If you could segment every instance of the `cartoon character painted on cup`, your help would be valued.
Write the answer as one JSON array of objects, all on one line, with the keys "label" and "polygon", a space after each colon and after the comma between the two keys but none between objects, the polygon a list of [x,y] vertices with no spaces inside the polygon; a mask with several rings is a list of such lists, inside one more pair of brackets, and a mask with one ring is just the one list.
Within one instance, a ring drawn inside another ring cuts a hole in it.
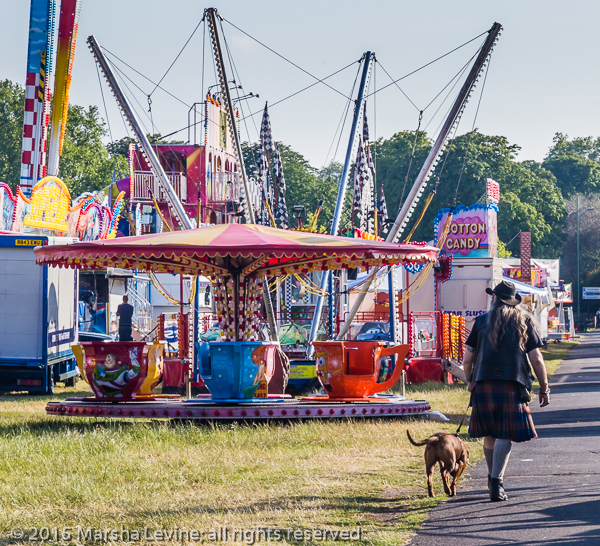
[{"label": "cartoon character painted on cup", "polygon": [[111,353],[106,356],[103,364],[99,364],[94,368],[93,375],[94,384],[108,397],[121,397],[125,388],[130,380],[137,376],[141,369],[138,359],[138,347],[129,349],[129,356],[131,364],[131,369],[126,363],[122,363],[117,359],[116,355]]}]

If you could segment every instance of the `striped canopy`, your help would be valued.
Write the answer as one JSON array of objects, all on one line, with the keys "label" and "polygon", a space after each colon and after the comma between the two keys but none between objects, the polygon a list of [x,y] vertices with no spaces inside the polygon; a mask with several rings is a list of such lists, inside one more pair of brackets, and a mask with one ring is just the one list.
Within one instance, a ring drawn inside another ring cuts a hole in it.
[{"label": "striped canopy", "polygon": [[101,269],[109,267],[181,274],[227,275],[238,274],[245,276],[265,274],[271,276],[292,273],[307,273],[317,270],[340,269],[405,263],[414,264],[435,261],[439,249],[422,244],[399,244],[286,230],[257,225],[233,224],[223,224],[211,227],[173,232],[43,247],[35,248],[37,264],[86,269]]}]

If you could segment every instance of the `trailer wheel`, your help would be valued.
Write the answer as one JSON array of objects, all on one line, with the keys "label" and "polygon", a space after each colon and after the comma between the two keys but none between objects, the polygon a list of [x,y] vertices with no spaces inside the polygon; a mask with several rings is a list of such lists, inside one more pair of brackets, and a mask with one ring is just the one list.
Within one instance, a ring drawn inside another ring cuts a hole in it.
[{"label": "trailer wheel", "polygon": [[75,387],[77,382],[77,378],[76,376],[72,376],[74,377],[67,378],[64,382],[65,387]]}]

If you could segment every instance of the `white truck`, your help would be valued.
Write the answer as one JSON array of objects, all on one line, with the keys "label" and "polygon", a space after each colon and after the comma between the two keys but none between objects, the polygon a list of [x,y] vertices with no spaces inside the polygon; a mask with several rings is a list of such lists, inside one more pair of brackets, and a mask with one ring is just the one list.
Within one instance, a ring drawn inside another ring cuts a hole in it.
[{"label": "white truck", "polygon": [[0,392],[25,391],[32,393],[52,393],[56,382],[60,381],[69,386],[74,385],[78,373],[71,345],[78,342],[78,277],[77,270],[36,265],[34,247],[71,242],[61,238],[17,233],[11,234],[0,234]]}]

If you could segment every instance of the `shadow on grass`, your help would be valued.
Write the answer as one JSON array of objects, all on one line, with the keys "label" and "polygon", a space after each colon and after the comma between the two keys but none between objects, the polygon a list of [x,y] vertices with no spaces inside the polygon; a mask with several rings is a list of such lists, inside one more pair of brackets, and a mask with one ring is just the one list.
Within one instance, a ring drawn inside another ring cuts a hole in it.
[{"label": "shadow on grass", "polygon": [[[373,495],[339,496],[299,495],[286,497],[284,502],[278,502],[271,499],[247,503],[243,507],[222,505],[217,508],[205,506],[191,506],[169,509],[139,511],[132,507],[131,516],[145,521],[152,521],[166,516],[177,517],[191,517],[201,515],[228,517],[234,514],[262,514],[273,511],[287,510],[291,507],[300,507],[308,505],[318,505],[319,509],[336,513],[341,512],[360,522],[373,518],[368,516],[380,514],[386,516],[394,515],[396,520],[399,516],[433,507],[445,497],[441,495],[434,498],[428,498],[426,491],[420,491],[415,489],[414,493],[405,493],[392,497],[384,496],[379,492]],[[330,521],[326,523],[343,525],[348,523]],[[384,519],[391,521],[388,517]]]},{"label": "shadow on grass", "polygon": [[75,387],[58,391],[53,394],[30,394],[26,392],[4,393],[0,394],[0,402],[14,402],[26,404],[28,403],[61,401],[70,398],[81,398],[93,396],[93,393],[89,390],[79,390]]},{"label": "shadow on grass", "polygon": [[[377,423],[388,422],[393,419],[399,421],[399,426],[410,426],[411,422],[424,420],[418,416],[374,417],[376,418],[348,417],[333,421],[325,419],[301,419],[292,421],[275,419],[271,420],[244,420],[223,422],[219,421],[184,419],[142,419],[81,417],[41,416],[35,415],[31,418],[17,422],[0,423],[0,436],[15,436],[26,433],[39,436],[52,434],[56,435],[65,432],[78,432],[82,434],[102,429],[117,432],[126,432],[131,431],[138,427],[167,428],[174,430],[183,429],[198,428],[209,431],[229,431],[235,428],[257,429],[262,428],[291,428],[298,425],[312,423],[324,425],[334,423],[348,422],[359,423]],[[459,423],[463,416],[453,416],[452,422]]]}]

